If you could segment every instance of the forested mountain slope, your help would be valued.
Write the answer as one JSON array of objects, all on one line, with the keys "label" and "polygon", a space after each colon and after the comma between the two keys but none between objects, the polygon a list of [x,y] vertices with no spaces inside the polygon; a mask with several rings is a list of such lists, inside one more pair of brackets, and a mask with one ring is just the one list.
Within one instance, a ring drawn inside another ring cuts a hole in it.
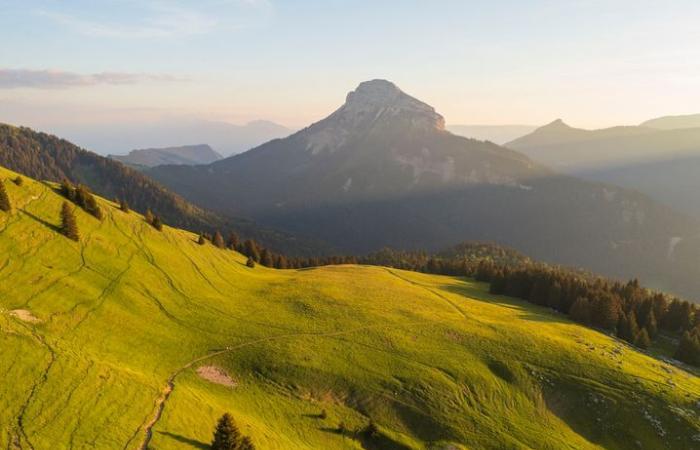
[{"label": "forested mountain slope", "polygon": [[327,247],[312,239],[301,240],[290,235],[263,227],[245,219],[234,218],[209,211],[192,204],[140,172],[121,163],[80,148],[61,138],[26,128],[0,124],[0,165],[37,179],[58,182],[67,179],[74,183],[82,183],[101,196],[112,199],[123,199],[134,209],[142,213],[150,209],[168,224],[196,231],[236,231],[245,236],[257,239],[275,250],[301,254],[327,251]]}]

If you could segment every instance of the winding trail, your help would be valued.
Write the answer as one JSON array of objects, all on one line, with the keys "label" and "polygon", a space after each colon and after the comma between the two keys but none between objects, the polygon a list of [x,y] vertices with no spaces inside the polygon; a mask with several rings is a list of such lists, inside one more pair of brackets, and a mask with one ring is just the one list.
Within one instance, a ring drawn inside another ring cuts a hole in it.
[{"label": "winding trail", "polygon": [[422,284],[401,276],[389,268],[385,268],[386,271],[395,277],[405,282],[419,287],[426,290],[435,296],[439,298],[450,305],[452,309],[453,309],[464,318],[468,319],[469,317],[457,304],[445,296],[426,286]]},{"label": "winding trail", "polygon": [[34,448],[24,427],[24,420],[26,412],[40,386],[44,384],[48,379],[48,374],[57,359],[56,351],[45,341],[44,337],[37,333],[34,327],[29,328],[32,335],[42,346],[46,348],[50,356],[49,361],[38,380],[35,381],[25,401],[21,407],[17,419],[18,438],[16,443],[18,444],[20,449],[22,448],[21,441],[23,438],[29,449],[34,450]]},{"label": "winding trail", "polygon": [[357,328],[350,330],[322,333],[305,332],[285,334],[254,339],[210,353],[196,358],[188,362],[173,372],[167,380],[166,385],[162,391],[160,396],[156,399],[154,413],[150,420],[143,424],[126,444],[123,449],[128,449],[130,445],[139,434],[143,434],[143,439],[137,448],[140,450],[147,450],[153,434],[153,429],[162,416],[167,401],[175,387],[175,381],[176,377],[197,363],[234,351],[241,348],[271,341],[302,337],[331,337],[353,333],[373,328],[387,327],[374,325]]}]

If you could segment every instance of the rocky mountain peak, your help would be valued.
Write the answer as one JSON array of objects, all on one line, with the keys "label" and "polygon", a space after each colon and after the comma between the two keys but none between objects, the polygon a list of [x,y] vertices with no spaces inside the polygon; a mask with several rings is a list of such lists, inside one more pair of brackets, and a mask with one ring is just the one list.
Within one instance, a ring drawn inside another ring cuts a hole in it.
[{"label": "rocky mountain peak", "polygon": [[540,128],[546,130],[564,130],[572,128],[561,119],[559,118],[544,126]]},{"label": "rocky mountain peak", "polygon": [[348,124],[370,124],[380,121],[398,121],[414,126],[444,130],[444,119],[440,114],[436,113],[434,108],[410,96],[402,91],[392,82],[380,79],[376,79],[360,83],[358,87],[347,95],[345,104],[332,116]]}]

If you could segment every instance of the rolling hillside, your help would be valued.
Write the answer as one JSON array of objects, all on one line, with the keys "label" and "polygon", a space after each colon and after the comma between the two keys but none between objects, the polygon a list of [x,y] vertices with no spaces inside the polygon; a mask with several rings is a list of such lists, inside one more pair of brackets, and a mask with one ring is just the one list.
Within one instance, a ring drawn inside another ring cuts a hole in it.
[{"label": "rolling hillside", "polygon": [[[229,410],[260,449],[356,448],[423,449],[427,448],[496,449],[697,448],[700,444],[700,379],[697,375],[644,354],[604,334],[581,327],[548,310],[507,298],[488,295],[484,285],[467,279],[426,275],[379,267],[335,266],[302,270],[278,270],[246,267],[240,254],[196,243],[196,235],[167,226],[159,233],[135,213],[125,214],[109,201],[98,200],[106,213],[103,222],[77,210],[81,242],[71,242],[56,232],[62,200],[48,184],[27,180],[22,186],[5,183],[15,209],[0,215],[0,406],[0,448],[205,449],[217,417]],[[379,431],[375,435],[353,433],[366,427],[371,419]],[[16,174],[0,168],[0,179],[14,178]]]}]

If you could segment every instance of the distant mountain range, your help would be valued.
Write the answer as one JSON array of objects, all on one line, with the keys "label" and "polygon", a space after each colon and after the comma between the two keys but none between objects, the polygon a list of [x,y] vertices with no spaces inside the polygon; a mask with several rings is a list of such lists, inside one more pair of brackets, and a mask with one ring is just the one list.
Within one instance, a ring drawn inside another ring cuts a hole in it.
[{"label": "distant mountain range", "polygon": [[117,160],[125,164],[136,168],[145,167],[152,167],[169,164],[174,165],[188,165],[207,164],[222,159],[221,155],[213,150],[209,145],[203,144],[198,145],[188,145],[176,147],[159,148],[143,149],[133,150],[126,155],[109,155],[109,158]]},{"label": "distant mountain range", "polygon": [[692,114],[688,115],[666,116],[650,120],[642,123],[641,126],[659,129],[664,129],[668,130],[671,129],[694,128],[700,128],[700,114]]},{"label": "distant mountain range", "polygon": [[81,125],[77,127],[64,127],[53,131],[77,144],[100,154],[124,154],[132,149],[153,148],[163,148],[203,142],[220,154],[227,156],[245,151],[273,139],[289,135],[292,131],[284,126],[268,121],[254,121],[244,125],[237,125],[225,122],[193,119],[164,119],[157,122],[122,123],[103,125]]},{"label": "distant mountain range", "polygon": [[475,139],[489,141],[501,145],[533,131],[538,127],[531,125],[464,125],[454,124],[456,125],[447,124],[446,129],[454,134]]},{"label": "distant mountain range", "polygon": [[330,116],[286,138],[271,141],[245,153],[204,166],[160,166],[147,171],[153,177],[198,204],[230,214],[243,214],[272,227],[321,239],[346,252],[364,252],[384,247],[438,249],[467,239],[496,242],[516,248],[535,258],[568,265],[579,266],[612,276],[643,278],[648,284],[690,294],[700,294],[699,254],[695,237],[700,228],[699,222],[661,205],[640,194],[610,185],[592,183],[556,173],[519,152],[490,143],[457,136],[445,130],[443,118],[430,106],[406,94],[388,81],[376,80],[363,83],[347,97],[346,103]]},{"label": "distant mountain range", "polygon": [[610,183],[641,191],[685,213],[700,217],[700,180],[698,176],[700,165],[700,126],[693,128],[683,128],[694,123],[700,116],[679,116],[651,120],[639,126],[618,127],[596,130],[586,130],[571,127],[559,120],[540,128],[529,134],[510,142],[505,146],[524,153],[533,159],[566,173],[592,180]]}]

